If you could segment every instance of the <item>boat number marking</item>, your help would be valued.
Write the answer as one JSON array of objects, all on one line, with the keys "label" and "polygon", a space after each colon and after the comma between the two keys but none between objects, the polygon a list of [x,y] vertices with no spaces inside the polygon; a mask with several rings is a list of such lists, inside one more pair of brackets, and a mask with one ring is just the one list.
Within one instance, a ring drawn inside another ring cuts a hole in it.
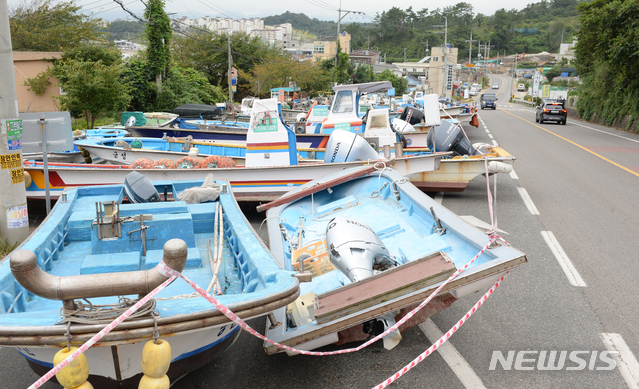
[{"label": "boat number marking", "polygon": [[116,151],[113,152],[113,157],[116,159],[118,159],[120,155],[122,159],[122,160],[126,160],[127,155],[125,151],[120,152]]},{"label": "boat number marking", "polygon": [[226,328],[226,326],[225,326],[221,327],[221,328],[218,334],[216,335],[219,337],[223,334]]}]

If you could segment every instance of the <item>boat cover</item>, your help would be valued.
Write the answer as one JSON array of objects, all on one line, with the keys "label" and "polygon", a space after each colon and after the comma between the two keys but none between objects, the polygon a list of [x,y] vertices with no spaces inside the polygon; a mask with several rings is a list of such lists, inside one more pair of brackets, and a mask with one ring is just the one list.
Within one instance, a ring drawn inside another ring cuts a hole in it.
[{"label": "boat cover", "polygon": [[223,109],[214,105],[196,104],[183,104],[173,110],[173,113],[180,115],[180,117],[185,118],[197,118],[209,120],[213,119],[218,118],[223,115]]}]

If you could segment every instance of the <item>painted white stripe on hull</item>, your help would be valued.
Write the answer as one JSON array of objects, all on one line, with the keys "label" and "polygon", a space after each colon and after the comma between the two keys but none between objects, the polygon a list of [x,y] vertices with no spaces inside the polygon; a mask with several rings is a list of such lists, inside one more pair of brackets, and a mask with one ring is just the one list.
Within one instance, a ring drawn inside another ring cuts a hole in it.
[{"label": "painted white stripe on hull", "polygon": [[529,211],[532,215],[540,215],[540,214],[526,190],[524,188],[518,187],[517,189],[524,203]]},{"label": "painted white stripe on hull", "polygon": [[601,333],[600,336],[608,351],[619,353],[615,355],[610,355],[617,361],[617,366],[622,376],[630,389],[639,389],[639,363],[630,349],[620,334],[612,333]]},{"label": "painted white stripe on hull", "polygon": [[572,263],[566,254],[554,235],[551,231],[541,231],[541,235],[547,244],[566,275],[571,285],[581,287],[585,287],[587,286],[585,282],[578,272],[576,268]]},{"label": "painted white stripe on hull", "polygon": [[[481,380],[459,352],[455,348],[450,341],[448,341],[436,349],[450,367],[465,387],[469,389],[486,389]],[[440,339],[443,334],[430,318],[423,323],[418,325],[427,337],[429,341],[433,343]]]}]

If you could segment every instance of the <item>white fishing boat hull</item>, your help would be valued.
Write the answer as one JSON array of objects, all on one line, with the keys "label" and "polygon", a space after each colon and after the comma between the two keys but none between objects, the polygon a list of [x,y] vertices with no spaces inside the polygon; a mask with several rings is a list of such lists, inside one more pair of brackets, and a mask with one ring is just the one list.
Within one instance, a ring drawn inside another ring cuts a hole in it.
[{"label": "white fishing boat hull", "polygon": [[[143,347],[149,339],[144,339],[136,342],[115,344],[110,346],[95,346],[84,352],[91,370],[88,381],[96,387],[105,388],[118,388],[122,387],[119,383],[131,381],[137,383],[142,376],[141,356]],[[222,353],[234,343],[240,333],[239,327],[231,322],[223,325],[201,328],[191,331],[162,335],[170,340],[171,350],[171,365],[175,368],[183,365],[185,372],[193,370],[202,361],[207,361]],[[52,360],[61,347],[48,347],[26,346],[15,348],[28,362],[30,366],[36,373],[44,375],[53,367]]]},{"label": "white fishing boat hull", "polygon": [[[377,164],[382,168],[384,163],[376,161],[357,161],[340,163],[306,163],[294,166],[262,167],[249,168],[245,167],[209,169],[135,169],[152,181],[163,180],[184,180],[201,179],[212,172],[216,178],[223,178],[230,181],[231,189],[238,201],[272,201],[292,189],[322,176],[356,166]],[[48,166],[50,198],[58,198],[65,188],[92,185],[122,184],[126,175],[132,171],[125,166],[105,167],[79,164],[74,166]],[[399,158],[385,161],[385,164],[407,176],[440,168],[440,155],[425,155]],[[41,165],[29,166],[25,164],[25,170],[33,180],[26,193],[28,198],[45,199],[44,171]]]}]

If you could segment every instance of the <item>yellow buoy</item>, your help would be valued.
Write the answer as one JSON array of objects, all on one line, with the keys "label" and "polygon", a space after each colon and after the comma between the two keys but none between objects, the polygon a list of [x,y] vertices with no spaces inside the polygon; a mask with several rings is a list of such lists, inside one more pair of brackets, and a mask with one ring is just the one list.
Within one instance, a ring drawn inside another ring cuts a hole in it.
[{"label": "yellow buoy", "polygon": [[74,132],[73,130],[73,134],[74,136],[78,136],[82,135],[82,131],[78,129],[77,128]]},{"label": "yellow buoy", "polygon": [[171,360],[171,348],[169,342],[163,339],[158,339],[156,344],[154,340],[148,341],[145,345],[142,352],[142,363],[141,363],[143,374],[152,378],[159,378],[165,375],[168,371]]},{"label": "yellow buoy", "polygon": [[[83,384],[87,381],[89,374],[89,369],[87,360],[84,354],[81,354],[56,374],[57,381],[65,388],[75,388]],[[66,348],[62,349],[55,354],[53,362],[54,366],[56,366],[65,359],[79,349],[76,347],[71,347],[71,349]]]},{"label": "yellow buoy", "polygon": [[29,172],[25,171],[24,172],[24,176],[25,188],[29,188],[29,187],[32,183],[32,178]]},{"label": "yellow buoy", "polygon": [[164,375],[159,378],[153,378],[146,375],[143,375],[141,379],[139,384],[138,389],[169,389],[170,385],[170,381],[168,376]]}]

